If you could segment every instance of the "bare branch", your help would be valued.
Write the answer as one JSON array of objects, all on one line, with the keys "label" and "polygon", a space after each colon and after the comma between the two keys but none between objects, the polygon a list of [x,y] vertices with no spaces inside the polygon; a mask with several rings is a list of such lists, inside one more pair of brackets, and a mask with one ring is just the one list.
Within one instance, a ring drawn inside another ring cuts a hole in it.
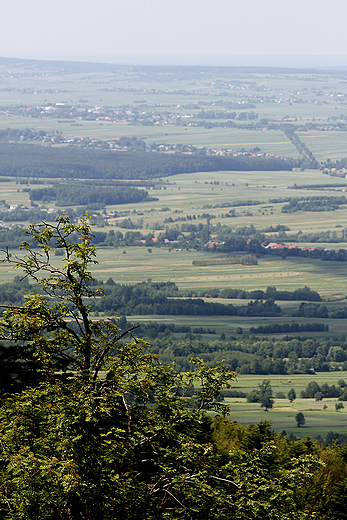
[{"label": "bare branch", "polygon": [[218,477],[210,475],[209,474],[209,478],[215,479],[215,480],[231,484],[237,488],[239,488],[239,487],[235,482],[231,480]]},{"label": "bare branch", "polygon": [[165,493],[169,494],[183,509],[186,509],[186,506],[183,505],[178,499],[179,498],[177,498],[167,489],[165,489]]}]

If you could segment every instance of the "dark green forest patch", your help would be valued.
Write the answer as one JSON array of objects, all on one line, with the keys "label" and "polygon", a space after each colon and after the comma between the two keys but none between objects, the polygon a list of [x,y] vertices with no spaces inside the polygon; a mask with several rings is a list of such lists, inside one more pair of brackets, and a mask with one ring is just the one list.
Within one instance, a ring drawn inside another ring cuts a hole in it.
[{"label": "dark green forest patch", "polygon": [[266,171],[291,170],[298,164],[294,160],[271,157],[250,157],[246,156],[230,157],[212,157],[195,155],[130,152],[116,152],[84,149],[76,147],[65,147],[57,148],[22,144],[0,143],[0,175],[28,177],[69,178],[76,178],[97,179],[101,178],[114,179],[144,179],[186,173],[216,171]]},{"label": "dark green forest patch", "polygon": [[55,186],[33,189],[30,192],[30,198],[33,203],[38,201],[46,203],[55,200],[58,205],[62,205],[77,204],[86,205],[98,203],[105,205],[133,203],[140,202],[148,197],[148,192],[134,187],[123,186],[115,187],[109,187],[91,186],[83,184],[70,184],[59,184]]}]

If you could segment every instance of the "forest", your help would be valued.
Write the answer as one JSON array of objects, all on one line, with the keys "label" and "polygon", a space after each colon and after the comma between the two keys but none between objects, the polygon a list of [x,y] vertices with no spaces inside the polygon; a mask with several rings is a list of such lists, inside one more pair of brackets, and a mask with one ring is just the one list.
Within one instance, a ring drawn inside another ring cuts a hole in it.
[{"label": "forest", "polygon": [[301,164],[294,160],[271,157],[250,157],[246,156],[230,157],[212,157],[196,155],[147,153],[143,152],[123,152],[119,153],[110,151],[82,149],[74,146],[70,147],[53,148],[23,144],[0,143],[0,175],[14,177],[56,178],[111,179],[150,179],[155,177],[176,175],[183,172],[220,171],[243,171],[262,170],[266,171],[289,170]]},{"label": "forest", "polygon": [[[189,371],[189,359],[192,355],[201,357],[211,366],[216,366],[223,358],[231,368],[241,374],[274,374],[309,373],[329,370],[338,361],[343,369],[347,370],[347,344],[345,339],[341,338],[310,339],[290,336],[290,333],[328,331],[328,326],[323,323],[290,323],[251,327],[251,336],[244,336],[242,328],[236,329],[236,336],[217,335],[215,330],[204,327],[181,326],[170,323],[160,323],[152,322],[141,324],[137,331],[137,336],[151,339],[153,350],[163,362],[174,361],[180,371]],[[161,283],[147,282],[132,286],[116,284],[110,279],[105,283],[95,282],[90,287],[101,287],[103,297],[89,300],[90,310],[98,316],[118,314],[122,316],[119,322],[115,322],[122,331],[126,331],[137,323],[128,323],[125,315],[192,315],[201,316],[222,315],[251,317],[272,316],[279,317],[283,315],[280,307],[272,300],[252,301],[246,305],[237,306],[208,303],[203,300],[178,299],[179,293],[177,286],[173,283]],[[32,292],[34,287],[25,279],[22,283],[18,277],[14,282],[1,285],[0,303],[5,310],[7,305],[23,306],[26,294]],[[310,318],[342,318],[346,314],[329,313],[324,305],[310,304],[303,301],[295,315]],[[282,339],[275,339],[256,337],[262,334],[278,334],[280,332],[288,335]],[[306,287],[301,293],[303,300],[310,291]],[[7,346],[2,351],[3,359],[6,359]],[[14,366],[19,366],[18,360],[13,359]],[[269,293],[274,294],[275,288],[271,287]],[[29,361],[24,358],[24,366]]]},{"label": "forest", "polygon": [[124,204],[142,201],[148,197],[148,192],[134,187],[125,186],[113,187],[102,187],[85,185],[81,183],[74,185],[70,183],[66,185],[60,184],[55,187],[51,187],[35,189],[31,189],[30,194],[30,200],[33,202],[40,201],[44,203],[55,201],[57,205],[74,204],[78,204],[87,206],[93,204],[100,204],[104,206],[114,204]]}]

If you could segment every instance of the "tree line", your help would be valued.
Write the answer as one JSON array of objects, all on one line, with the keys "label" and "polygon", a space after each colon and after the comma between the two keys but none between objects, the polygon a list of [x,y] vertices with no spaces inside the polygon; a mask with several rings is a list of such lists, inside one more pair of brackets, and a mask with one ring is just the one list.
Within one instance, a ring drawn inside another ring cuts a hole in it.
[{"label": "tree line", "polygon": [[309,197],[291,198],[288,204],[283,205],[281,212],[285,213],[294,213],[300,211],[309,211],[313,212],[330,211],[334,211],[338,209],[342,205],[346,205],[347,201],[345,196],[311,196]]},{"label": "tree line", "polygon": [[150,315],[154,314],[159,315],[217,315],[240,316],[277,316],[281,315],[281,309],[273,300],[259,301],[252,301],[243,306],[237,306],[230,304],[226,305],[218,303],[207,302],[202,299],[192,299],[190,298],[184,299],[168,297],[160,294],[154,294],[152,289],[145,284],[129,285],[120,285],[110,285],[105,288],[105,297],[91,303],[91,309],[100,313],[107,314],[111,313],[129,315]]},{"label": "tree line", "polygon": [[340,401],[347,401],[347,386],[344,379],[340,379],[337,384],[329,385],[328,383],[324,383],[320,385],[315,381],[311,381],[306,387],[305,389],[301,391],[300,396],[302,398],[313,398],[317,401],[328,398],[339,398]]},{"label": "tree line", "polygon": [[273,334],[284,333],[307,332],[325,332],[329,331],[329,326],[321,323],[308,323],[304,324],[294,323],[279,324],[275,323],[276,324],[261,325],[257,327],[250,327],[250,333],[259,334]]},{"label": "tree line", "polygon": [[255,336],[247,337],[240,335],[232,335],[223,339],[209,339],[202,336],[189,333],[183,337],[172,334],[162,335],[151,339],[153,350],[163,362],[174,362],[180,371],[188,371],[190,366],[189,361],[190,356],[198,356],[211,366],[216,366],[222,359],[231,368],[239,374],[254,374],[258,375],[281,374],[311,374],[317,372],[327,372],[338,363],[339,368],[347,371],[347,343],[339,338],[314,338],[295,337],[288,335],[281,339],[260,338]]},{"label": "tree line", "polygon": [[219,289],[193,290],[183,290],[183,296],[192,296],[214,298],[246,299],[252,299],[265,300],[270,299],[288,301],[288,300],[295,301],[301,301],[299,300],[319,302],[323,300],[322,299],[318,292],[313,290],[307,286],[290,291],[284,290],[279,290],[274,286],[268,286],[266,290],[267,291],[259,290],[260,289],[247,291],[248,290],[229,288]]},{"label": "tree line", "polygon": [[[308,302],[322,301],[320,295],[306,286],[293,291],[277,291],[276,287],[269,286],[266,291],[245,291],[237,289],[189,290],[179,290],[175,282],[155,282],[149,281],[131,285],[117,284],[110,277],[105,283],[101,280],[96,283],[103,288],[104,296],[102,300],[92,300],[90,303],[92,311],[104,314],[114,313],[119,315],[134,314],[168,314],[177,315],[186,313],[190,315],[222,315],[270,317],[282,315],[281,307],[274,303],[274,300],[293,301],[304,300],[296,311],[291,314],[292,317],[345,319],[347,311],[343,308],[335,308],[329,313],[326,306]],[[23,304],[25,294],[32,288],[26,283],[21,283],[17,276],[14,281],[0,285],[0,304],[14,303],[13,297]],[[246,305],[238,306],[203,301],[207,298],[235,298],[253,300]],[[272,332],[279,331],[278,325],[273,325],[277,330],[264,329],[250,330],[257,333]],[[304,330],[285,329],[281,332],[299,332]],[[306,331],[320,329],[310,329],[311,325],[307,324]]]}]

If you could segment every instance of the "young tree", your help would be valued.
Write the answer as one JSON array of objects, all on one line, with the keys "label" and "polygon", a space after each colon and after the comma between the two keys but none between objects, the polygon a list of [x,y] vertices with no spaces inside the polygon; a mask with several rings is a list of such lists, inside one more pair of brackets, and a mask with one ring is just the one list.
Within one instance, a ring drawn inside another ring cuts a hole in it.
[{"label": "young tree", "polygon": [[302,412],[298,412],[295,417],[296,422],[298,427],[300,427],[304,425],[306,421],[306,420],[303,413]]},{"label": "young tree", "polygon": [[296,394],[294,389],[292,387],[291,389],[288,393],[287,396],[288,400],[292,403],[296,398]]},{"label": "young tree", "polygon": [[272,398],[273,393],[272,390],[271,385],[269,380],[264,380],[261,384],[257,385],[259,386],[260,401],[261,407],[264,407],[266,412],[269,408],[273,407],[274,400]]},{"label": "young tree", "polygon": [[[43,289],[39,294],[28,294],[23,307],[9,307],[4,313],[0,331],[1,339],[24,343],[33,348],[36,359],[41,362],[47,375],[53,377],[57,360],[62,361],[86,380],[96,381],[102,365],[112,351],[112,345],[118,341],[117,328],[106,322],[93,322],[90,315],[90,308],[86,299],[102,294],[101,289],[95,289],[92,284],[93,278],[89,270],[91,265],[96,263],[96,247],[92,244],[93,236],[88,218],[83,218],[78,225],[72,224],[67,216],[61,215],[57,220],[56,225],[43,223],[39,226],[30,226],[28,232],[36,245],[35,249],[27,242],[23,242],[21,249],[27,253],[21,258],[6,252],[4,261],[21,270],[24,278],[30,277]],[[62,267],[54,266],[51,261],[54,251],[63,251],[64,263]]]}]

